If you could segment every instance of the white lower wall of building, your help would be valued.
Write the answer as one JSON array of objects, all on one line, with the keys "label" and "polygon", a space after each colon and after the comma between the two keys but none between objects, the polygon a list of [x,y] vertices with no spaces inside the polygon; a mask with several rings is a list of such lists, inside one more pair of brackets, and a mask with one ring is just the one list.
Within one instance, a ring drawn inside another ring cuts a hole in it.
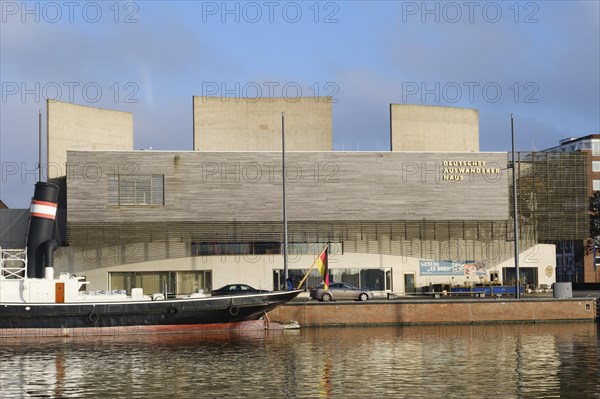
[{"label": "white lower wall of building", "polygon": [[[136,263],[93,269],[77,274],[86,276],[87,281],[91,283],[88,288],[92,290],[110,289],[109,273],[114,272],[191,271],[210,270],[212,277],[212,287],[216,288],[231,283],[244,283],[262,289],[273,290],[273,271],[283,269],[283,257],[279,255],[230,255],[228,256],[205,256],[187,257]],[[502,282],[504,268],[515,268],[513,259],[485,269],[485,275],[441,275],[421,275],[421,262],[426,260],[417,258],[378,254],[346,253],[339,255],[330,255],[329,260],[329,268],[333,270],[338,269],[391,269],[392,285],[390,291],[400,293],[412,290],[406,285],[413,281],[416,289],[433,284],[444,284],[459,285],[488,282],[495,276]],[[555,245],[538,244],[520,253],[520,268],[537,268],[537,285],[555,283]],[[294,256],[289,259],[289,269],[308,269],[315,259],[313,255]]]},{"label": "white lower wall of building", "polygon": [[[520,268],[536,268],[537,270],[538,285],[544,284],[551,285],[556,281],[556,246],[552,244],[538,244],[520,253],[519,260],[519,264]],[[513,258],[501,263],[495,267],[501,273],[503,268],[514,268],[514,258]]]}]

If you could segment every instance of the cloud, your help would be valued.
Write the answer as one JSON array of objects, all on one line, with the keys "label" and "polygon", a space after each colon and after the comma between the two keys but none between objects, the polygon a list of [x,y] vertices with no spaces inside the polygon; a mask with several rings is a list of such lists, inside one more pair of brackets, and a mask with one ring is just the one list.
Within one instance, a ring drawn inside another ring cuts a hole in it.
[{"label": "cloud", "polygon": [[[459,23],[421,21],[421,14],[407,15],[403,7],[410,5],[444,8],[453,2],[340,2],[335,24],[321,23],[328,10],[322,2],[318,22],[314,23],[312,10],[302,3],[305,18],[298,24],[284,22],[279,14],[277,23],[221,22],[220,14],[211,17],[210,23],[203,23],[200,2],[190,2],[139,2],[134,24],[121,23],[133,6],[120,2],[119,23],[114,23],[113,2],[103,3],[103,19],[94,25],[78,18],[74,23],[22,23],[20,16],[0,25],[0,73],[3,83],[16,84],[19,91],[0,102],[0,157],[36,163],[37,109],[45,110],[44,95],[61,88],[63,101],[134,112],[135,148],[191,149],[192,132],[191,96],[202,94],[202,82],[217,82],[230,86],[252,82],[298,82],[305,90],[317,82],[320,95],[331,94],[324,85],[332,81],[337,87],[333,109],[334,149],[389,150],[389,103],[409,103],[454,106],[480,109],[480,149],[496,151],[510,149],[510,113],[517,115],[517,142],[520,149],[553,147],[560,138],[600,132],[600,55],[599,2],[578,2],[519,2],[519,23],[514,23],[514,2],[493,2],[502,6],[502,20],[496,24],[482,20],[481,3],[471,24],[464,13]],[[14,202],[21,195],[23,206],[27,206],[32,184],[13,183],[1,185],[0,196]],[[485,84],[499,85],[502,97],[494,103],[484,91]],[[522,23],[536,5],[535,24]],[[407,84],[416,84],[420,92],[407,96]],[[477,83],[471,100],[468,82]],[[456,98],[453,82],[463,91]],[[423,96],[423,88],[434,91]],[[93,95],[99,86],[102,96]]]}]

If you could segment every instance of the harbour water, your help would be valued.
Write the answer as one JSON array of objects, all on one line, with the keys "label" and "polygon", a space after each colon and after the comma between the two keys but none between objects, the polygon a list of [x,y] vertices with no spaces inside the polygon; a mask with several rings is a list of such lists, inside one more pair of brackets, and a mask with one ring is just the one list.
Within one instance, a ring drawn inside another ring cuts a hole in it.
[{"label": "harbour water", "polygon": [[0,339],[0,398],[237,398],[476,398],[487,397],[510,398],[600,398],[600,339],[598,323],[579,323],[459,325],[442,325],[399,327],[330,328],[275,331],[252,330],[241,332],[186,335],[145,336],[128,333],[109,337]]}]

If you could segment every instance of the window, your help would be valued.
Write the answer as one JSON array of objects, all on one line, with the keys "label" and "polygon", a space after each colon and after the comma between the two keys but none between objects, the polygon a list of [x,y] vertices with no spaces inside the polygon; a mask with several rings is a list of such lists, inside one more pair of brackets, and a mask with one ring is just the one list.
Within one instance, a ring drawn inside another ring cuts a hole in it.
[{"label": "window", "polygon": [[243,243],[227,242],[223,243],[219,242],[198,242],[192,241],[190,245],[191,255],[196,256],[232,255],[258,255],[281,254],[281,244],[277,242],[255,242]]},{"label": "window", "polygon": [[[283,245],[279,242],[207,242],[191,241],[190,246],[191,256],[237,255],[278,255],[283,253]],[[288,256],[308,255],[312,255],[316,257],[322,252],[325,247],[325,243],[288,243]],[[341,243],[329,243],[329,255],[339,255],[343,253]]]},{"label": "window", "polygon": [[201,271],[177,272],[177,295],[184,295],[199,292],[210,292],[212,288],[212,274],[210,270],[203,270]]},{"label": "window", "polygon": [[599,191],[600,189],[600,180],[596,179],[594,179],[593,182],[593,190],[595,191]]},{"label": "window", "polygon": [[[363,268],[361,269],[329,269],[330,284],[343,283],[350,284],[358,288],[379,291],[392,290],[392,272],[390,268],[378,269]],[[316,268],[313,268],[303,284],[302,288],[307,289],[320,285],[324,280]],[[288,275],[291,280],[294,287],[297,287],[304,277],[308,269],[288,269]],[[281,269],[273,271],[274,290],[285,289],[284,271]]]},{"label": "window", "polygon": [[288,254],[292,256],[301,255],[312,255],[316,257],[319,256],[325,247],[325,245],[328,245],[328,251],[329,255],[339,255],[343,254],[343,248],[341,242],[333,242],[325,243],[327,242],[305,243],[292,242],[288,244]]},{"label": "window", "polygon": [[600,156],[600,140],[596,139],[592,139],[592,155],[595,156]]},{"label": "window", "polygon": [[595,263],[596,265],[600,264],[600,241],[596,240],[595,239],[594,247],[594,251],[593,251],[595,259]]},{"label": "window", "polygon": [[150,295],[154,293],[161,293],[167,290],[167,296],[182,295],[187,295],[198,292],[209,292],[212,288],[212,272],[209,270],[198,270],[198,271],[158,272],[109,272],[110,290],[125,290],[129,296],[132,288],[142,288],[144,295]]},{"label": "window", "polygon": [[144,295],[149,295],[155,293],[163,293],[166,289],[167,294],[174,294],[175,288],[175,284],[174,273],[170,272],[109,272],[110,288],[112,290],[126,290],[129,296],[132,288],[143,288]]},{"label": "window", "polygon": [[[538,284],[538,268],[520,267],[520,281],[522,286],[531,285],[537,288]],[[503,280],[504,284],[509,285],[515,285],[515,276],[516,276],[514,268],[503,268],[502,272],[503,274]]]},{"label": "window", "polygon": [[592,161],[592,171],[595,172],[600,172],[600,161]]},{"label": "window", "polygon": [[581,141],[579,147],[582,150],[588,150],[592,149],[591,141],[587,141]]},{"label": "window", "polygon": [[108,175],[108,205],[129,206],[164,205],[164,175]]}]

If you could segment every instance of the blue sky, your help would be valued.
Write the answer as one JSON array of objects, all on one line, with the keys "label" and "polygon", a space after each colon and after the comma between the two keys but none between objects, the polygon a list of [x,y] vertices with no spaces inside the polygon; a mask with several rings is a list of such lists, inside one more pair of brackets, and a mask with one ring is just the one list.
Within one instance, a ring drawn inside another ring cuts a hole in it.
[{"label": "blue sky", "polygon": [[334,150],[389,150],[389,103],[403,103],[456,106],[479,109],[481,151],[506,151],[510,149],[510,112],[516,116],[517,147],[521,150],[543,149],[556,145],[561,138],[600,133],[600,1],[451,2],[423,1],[288,1],[226,2],[218,1],[78,2],[41,2],[1,1],[0,68],[2,95],[0,102],[0,198],[11,207],[27,207],[35,179],[37,155],[38,110],[45,112],[45,97],[87,105],[134,112],[134,148],[190,150],[192,146],[192,96],[206,94],[236,96],[256,94],[295,97],[333,94]]}]

